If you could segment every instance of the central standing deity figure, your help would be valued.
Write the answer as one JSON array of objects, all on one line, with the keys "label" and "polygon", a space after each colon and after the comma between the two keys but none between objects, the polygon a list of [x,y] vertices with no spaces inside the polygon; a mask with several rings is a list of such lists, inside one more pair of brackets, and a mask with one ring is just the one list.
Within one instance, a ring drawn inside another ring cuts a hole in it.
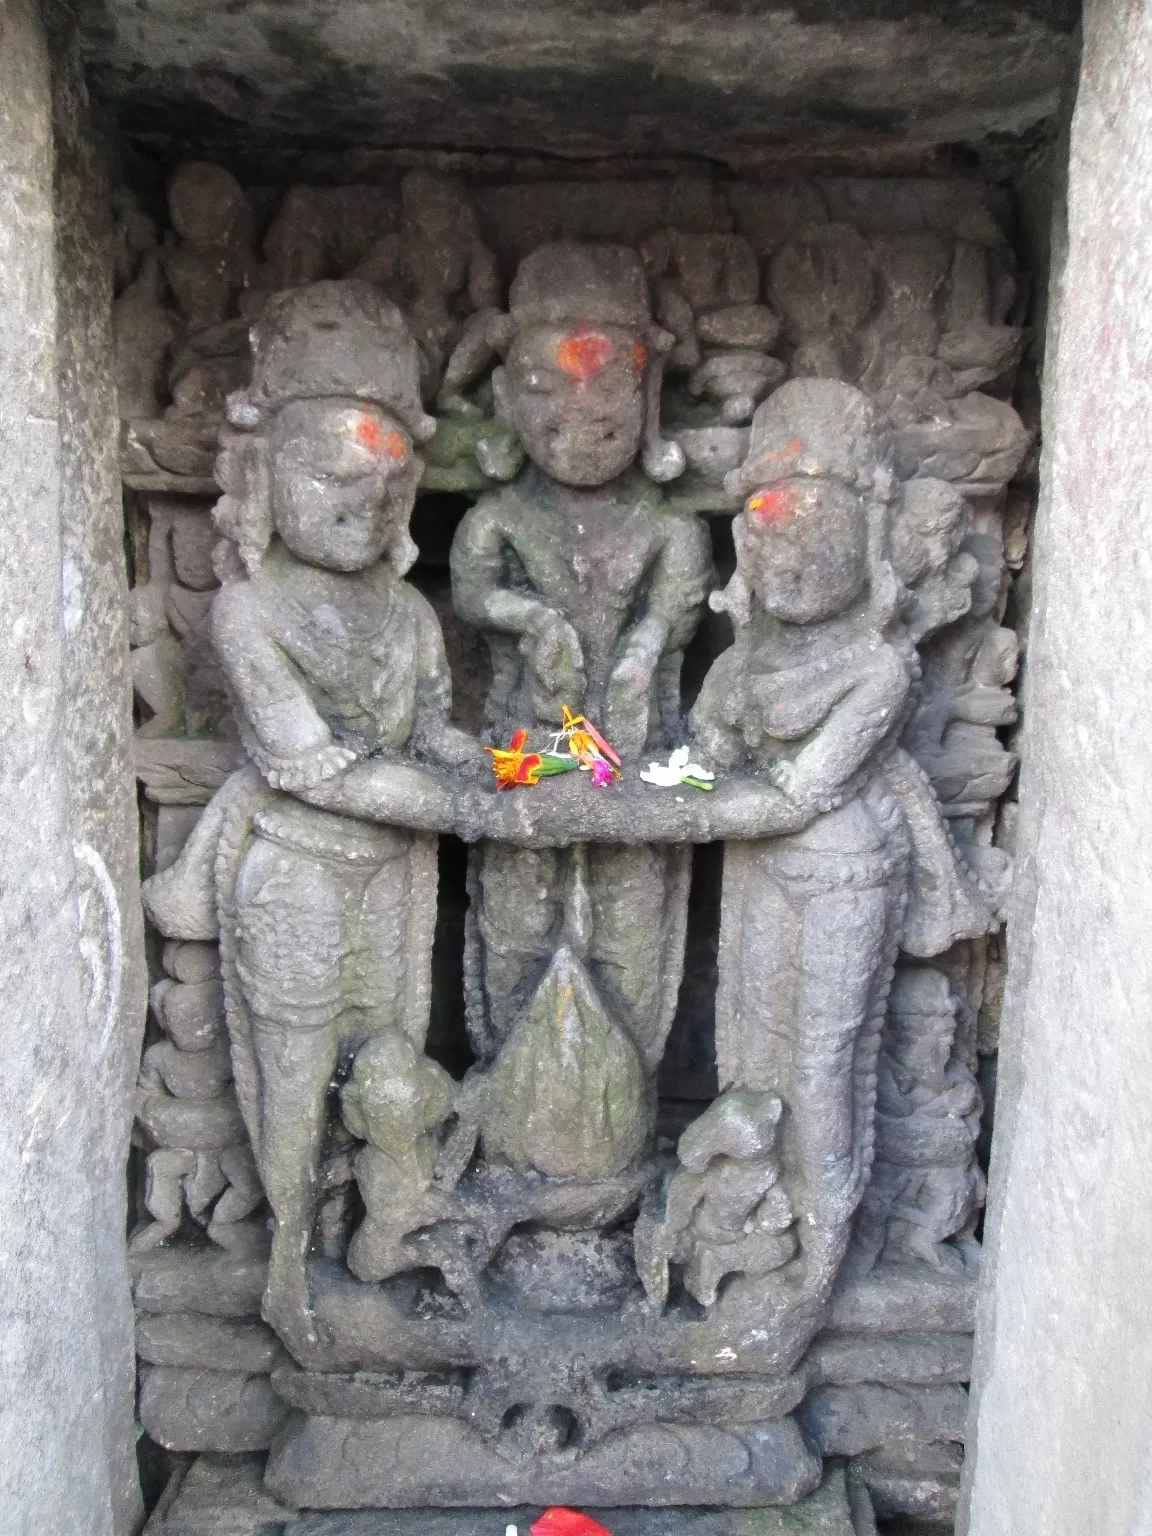
[{"label": "central standing deity figure", "polygon": [[[663,357],[675,340],[653,323],[642,262],[631,249],[561,242],[541,247],[522,261],[510,291],[510,313],[494,322],[489,335],[505,358],[492,379],[498,414],[514,426],[529,460],[514,483],[482,497],[463,520],[452,549],[453,599],[458,614],[487,633],[495,668],[484,721],[488,740],[501,747],[518,726],[540,735],[559,725],[564,705],[593,719],[628,763],[680,741],[680,668],[683,651],[698,625],[712,569],[709,538],[702,522],[670,509],[658,484],[684,468],[679,448],[659,438],[658,416]],[[490,1062],[540,982],[566,927],[566,906],[580,905],[583,959],[604,1006],[629,1033],[652,1079],[675,1011],[681,969],[690,855],[688,846],[591,845],[570,850],[526,850],[486,841],[472,855],[466,966],[468,1021],[473,1047]]]}]

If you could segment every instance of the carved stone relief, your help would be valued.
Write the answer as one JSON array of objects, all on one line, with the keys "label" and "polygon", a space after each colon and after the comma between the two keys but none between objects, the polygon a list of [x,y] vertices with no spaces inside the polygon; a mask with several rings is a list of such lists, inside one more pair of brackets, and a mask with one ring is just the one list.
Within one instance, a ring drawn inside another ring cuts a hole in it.
[{"label": "carved stone relief", "polygon": [[[970,182],[479,186],[416,170],[395,189],[294,188],[263,214],[226,169],[189,164],[171,178],[164,235],[126,191],[118,204],[122,466],[142,520],[132,626],[140,776],[157,812],[145,910],[164,941],[140,1083],[141,1221],[134,1235],[145,1429],[172,1451],[270,1452],[258,1498],[288,1510],[529,1504],[760,1506],[823,1498],[824,1457],[848,1457],[881,1512],[940,1515],[954,1496],[979,1244],[979,1011],[997,976],[996,935],[1009,861],[992,834],[1015,761],[996,733],[1014,721],[1003,503],[1032,441],[1008,399],[1022,348],[1013,258],[991,193]],[[437,932],[437,834],[469,844],[462,987],[471,1066],[456,1077],[428,1052]],[[409,520],[448,516],[432,492],[458,496],[449,570],[418,564]],[[612,753],[598,771],[533,778],[580,726]],[[696,974],[702,908],[715,902],[715,1012]],[[719,893],[693,883],[693,846],[724,843]],[[492,753],[524,787],[500,793]]]}]

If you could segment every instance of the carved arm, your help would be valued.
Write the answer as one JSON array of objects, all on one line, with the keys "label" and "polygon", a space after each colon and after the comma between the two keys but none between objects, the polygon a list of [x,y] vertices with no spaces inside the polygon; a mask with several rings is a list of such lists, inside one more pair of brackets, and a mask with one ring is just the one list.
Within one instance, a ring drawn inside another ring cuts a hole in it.
[{"label": "carved arm", "polygon": [[832,806],[841,790],[864,765],[879,744],[891,733],[907,697],[912,677],[907,663],[894,647],[884,644],[875,651],[854,686],[840,700],[794,759],[776,764],[770,771],[771,780],[796,802],[810,806],[817,813]]},{"label": "carved arm", "polygon": [[238,580],[223,587],[215,598],[211,617],[213,644],[237,702],[237,719],[244,746],[271,785],[293,792],[338,773],[356,759],[353,752],[332,742],[329,728],[313,705],[306,688],[283,651],[272,638],[270,618],[256,584]]}]

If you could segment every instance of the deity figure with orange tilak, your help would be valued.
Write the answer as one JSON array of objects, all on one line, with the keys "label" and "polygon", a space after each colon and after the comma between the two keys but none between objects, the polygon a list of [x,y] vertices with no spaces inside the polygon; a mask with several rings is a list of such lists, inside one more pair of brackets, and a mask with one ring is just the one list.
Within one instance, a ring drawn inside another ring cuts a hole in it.
[{"label": "deity figure with orange tilak", "polygon": [[[270,300],[251,332],[254,367],[251,386],[232,395],[216,473],[226,493],[216,507],[218,591],[211,616],[214,645],[232,694],[240,735],[250,761],[219,788],[176,864],[145,883],[146,910],[162,933],[177,940],[219,940],[235,1089],[275,1225],[263,1313],[298,1359],[309,1360],[320,1346],[308,1276],[325,1147],[334,1128],[327,1101],[334,1074],[351,1074],[345,1116],[369,1143],[360,1161],[366,1185],[385,1164],[394,1202],[421,1209],[423,1138],[451,1112],[451,1079],[421,1054],[429,1015],[436,881],[435,827],[447,821],[447,798],[428,770],[478,770],[485,761],[476,741],[449,726],[450,681],[439,625],[428,603],[402,579],[416,554],[407,528],[421,466],[414,448],[435,429],[420,403],[416,346],[398,310],[366,283],[350,279],[286,290]],[[324,797],[356,764],[372,764],[382,825],[355,819]],[[373,1225],[371,1200],[365,1232],[352,1256],[367,1273],[388,1265],[391,1237]],[[387,1077],[393,1116],[382,1118],[371,1090]]]},{"label": "deity figure with orange tilak", "polygon": [[[742,838],[725,846],[715,1043],[722,1096],[680,1140],[681,1168],[642,1214],[636,1233],[637,1263],[651,1296],[665,1296],[669,1260],[679,1260],[697,1299],[712,1303],[721,1273],[737,1272],[718,1304],[718,1316],[768,1330],[781,1359],[795,1358],[823,1321],[872,1167],[878,1054],[896,955],[931,956],[995,926],[994,901],[958,856],[927,778],[898,743],[915,702],[919,665],[913,638],[953,616],[976,572],[972,558],[954,555],[967,520],[963,502],[947,485],[925,480],[901,488],[890,473],[885,439],[872,404],[854,387],[829,379],[795,379],[756,409],[747,460],[726,482],[744,504],[734,523],[737,573],[712,603],[733,616],[736,642],[713,663],[691,716],[695,748],[721,776],[759,778],[759,837],[715,821],[715,833]],[[898,572],[916,576],[918,591],[905,586]]]},{"label": "deity figure with orange tilak", "polygon": [[[486,740],[499,751],[512,739],[538,750],[574,715],[582,715],[635,773],[643,753],[680,744],[680,658],[700,619],[711,572],[710,542],[703,524],[668,507],[660,486],[685,467],[681,450],[658,435],[663,358],[675,339],[653,323],[643,265],[632,249],[561,242],[539,248],[522,261],[510,291],[509,313],[490,322],[488,336],[503,358],[492,379],[497,413],[513,427],[528,459],[515,481],[482,497],[461,522],[451,553],[455,612],[486,633],[495,672],[485,711]],[[597,1099],[631,1100],[622,1134],[596,1132],[591,1160],[584,1151],[568,1166],[552,1132],[534,1149],[523,1137],[513,1165],[570,1177],[619,1172],[636,1154],[651,1118],[652,1084],[674,1013],[682,966],[690,847],[619,840],[552,848],[483,841],[472,854],[466,962],[467,1024],[481,1064],[497,1061],[530,1000],[558,985],[578,1014],[587,1004],[610,1019],[621,1078],[609,1084],[578,1041],[588,1024],[576,1019],[550,1068],[542,1057],[535,1067],[553,1095],[572,1095],[563,1110],[557,1097],[554,1124],[594,1117]],[[522,812],[528,819],[544,813],[543,802]]]}]

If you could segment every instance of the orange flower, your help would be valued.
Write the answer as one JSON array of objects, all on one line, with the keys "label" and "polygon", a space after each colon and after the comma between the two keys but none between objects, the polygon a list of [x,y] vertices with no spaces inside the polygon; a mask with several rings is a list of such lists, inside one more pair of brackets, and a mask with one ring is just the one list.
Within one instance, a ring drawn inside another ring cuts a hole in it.
[{"label": "orange flower", "polygon": [[524,753],[528,738],[528,731],[522,728],[514,732],[508,749],[484,748],[491,755],[499,791],[519,785],[533,786],[538,782],[542,767],[542,760],[539,753]]}]

